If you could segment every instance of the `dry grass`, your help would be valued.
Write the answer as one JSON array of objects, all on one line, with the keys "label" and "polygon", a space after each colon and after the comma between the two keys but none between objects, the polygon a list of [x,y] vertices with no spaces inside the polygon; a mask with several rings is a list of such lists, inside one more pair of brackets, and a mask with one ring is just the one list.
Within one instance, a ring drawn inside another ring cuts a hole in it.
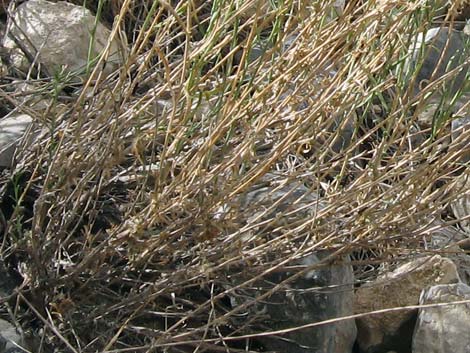
[{"label": "dry grass", "polygon": [[[455,175],[462,172],[458,159],[462,145],[450,145],[445,116],[437,115],[419,144],[416,129],[425,96],[412,97],[412,86],[402,72],[408,47],[414,35],[429,28],[434,9],[424,1],[352,1],[339,19],[326,23],[326,1],[279,1],[266,12],[252,0],[237,8],[229,0],[164,2],[117,0],[87,4],[113,25],[115,37],[127,37],[129,48],[127,63],[111,77],[100,77],[98,71],[81,93],[53,94],[67,83],[51,80],[39,81],[51,103],[46,111],[29,110],[37,121],[35,143],[18,154],[19,165],[6,176],[11,180],[9,218],[2,249],[3,257],[20,271],[23,282],[11,299],[12,313],[19,321],[41,333],[43,348],[54,346],[65,352],[136,352],[168,348],[170,352],[244,350],[246,341],[232,338],[256,331],[257,317],[241,325],[236,317],[256,301],[266,298],[270,291],[240,307],[230,308],[228,297],[267,275],[282,269],[295,259],[318,249],[333,251],[334,255],[367,253],[367,258],[356,263],[392,263],[426,251],[423,243],[438,227],[456,223],[446,215],[447,204],[463,192],[454,187]],[[239,200],[268,173],[276,172],[280,183],[301,182],[327,204],[321,209],[316,201],[304,206],[317,211],[296,213],[295,220],[280,223],[271,209],[255,218],[253,209]],[[350,124],[355,128],[348,147],[337,149],[339,131]],[[249,63],[250,50],[260,43],[269,47],[261,58]],[[283,49],[283,42],[296,32],[298,36],[289,50]],[[234,286],[235,278],[252,278]],[[220,212],[231,205],[231,212]]]}]

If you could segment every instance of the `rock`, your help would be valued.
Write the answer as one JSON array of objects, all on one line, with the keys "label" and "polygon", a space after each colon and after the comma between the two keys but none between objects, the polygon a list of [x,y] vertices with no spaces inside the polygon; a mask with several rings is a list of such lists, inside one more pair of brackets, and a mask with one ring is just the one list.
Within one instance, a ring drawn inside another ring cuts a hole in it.
[{"label": "rock", "polygon": [[[320,268],[308,271],[284,285],[277,291],[248,309],[249,318],[261,314],[263,318],[260,330],[269,331],[294,327],[333,318],[352,315],[354,277],[348,256]],[[239,207],[251,215],[245,221],[255,226],[252,230],[243,236],[246,241],[267,236],[271,237],[276,236],[273,230],[282,224],[283,230],[300,217],[306,217],[315,210],[315,205],[321,209],[326,205],[316,195],[299,182],[291,182],[276,188],[276,183],[283,179],[273,174],[267,174],[260,182],[241,198]],[[258,341],[268,350],[273,351],[295,353],[350,353],[356,337],[356,328],[354,320],[345,320],[337,323],[295,331],[279,336],[260,337]],[[243,289],[231,296],[232,306],[239,306],[269,291],[276,285],[299,273],[303,269],[319,263],[330,254],[326,251],[318,251],[291,262],[287,266],[295,266],[300,269],[278,271],[266,276],[261,280]],[[249,274],[245,272],[233,284],[238,284],[250,279]],[[263,227],[256,227],[256,223],[263,222]]]},{"label": "rock", "polygon": [[423,234],[427,239],[425,245],[426,250],[446,251],[446,257],[452,261],[456,265],[460,278],[463,283],[470,284],[470,256],[467,254],[468,246],[470,246],[470,239],[467,234],[453,225],[444,224],[446,223],[441,220],[433,220],[431,229],[428,234]]},{"label": "rock", "polygon": [[[308,272],[294,282],[284,291],[280,291],[271,296],[263,307],[269,317],[268,321],[273,329],[279,329],[298,326],[313,322],[350,315],[352,315],[353,299],[353,285],[354,279],[351,265],[346,258],[343,262],[320,269]],[[347,320],[330,325],[289,333],[281,338],[269,337],[261,340],[267,349],[281,352],[324,353],[340,353],[351,352],[356,337],[357,331],[354,320]],[[299,261],[299,265],[310,266],[319,263],[322,258],[326,257],[329,253],[317,253],[306,257]],[[277,275],[274,283],[280,283],[292,274],[286,273]],[[283,303],[282,307],[275,303]],[[318,289],[312,291],[313,287]]]},{"label": "rock", "polygon": [[14,113],[15,114],[10,114],[6,117],[0,120],[0,167],[11,167],[13,161],[13,157],[19,142],[31,124],[33,120],[29,115]]},{"label": "rock", "polygon": [[255,2],[249,3],[243,0],[236,0],[235,5],[236,9],[240,12],[242,20],[246,21],[255,15],[258,14],[257,18],[262,18],[271,8],[268,0],[263,0]]},{"label": "rock", "polygon": [[[466,353],[470,352],[470,341],[469,337],[470,327],[470,303],[457,305],[448,305],[439,307],[423,308],[420,309],[413,337],[413,353]],[[455,284],[439,285],[423,290],[420,299],[420,305],[439,303],[443,303],[455,301],[470,300],[470,287],[462,283]]]},{"label": "rock", "polygon": [[[286,182],[286,177],[279,174],[267,173],[233,203],[229,206],[224,206],[224,213],[230,210],[237,211],[241,210],[242,214],[239,217],[244,218],[242,223],[252,224],[269,222],[269,228],[263,223],[263,235],[267,234],[278,225],[282,224],[288,227],[288,224],[294,222],[300,218],[313,216],[317,209],[321,211],[327,204],[320,199],[317,194],[305,187],[301,181],[293,180]],[[254,231],[259,237],[258,226],[249,231],[251,238]]]},{"label": "rock", "polygon": [[[456,219],[461,221],[459,223],[462,229],[464,229],[470,235],[470,195],[468,191],[470,190],[470,176],[467,172],[457,177],[455,181],[455,188],[450,191],[454,195],[458,195],[458,197],[450,202],[450,206],[453,213]],[[463,218],[467,217],[467,219]]]},{"label": "rock", "polygon": [[334,19],[342,15],[344,11],[345,7],[346,0],[335,0],[331,7],[329,18]]},{"label": "rock", "polygon": [[470,285],[470,257],[466,251],[462,250],[457,246],[453,249],[449,249],[450,251],[454,250],[454,253],[450,253],[447,255],[449,259],[451,259],[455,264],[457,268],[461,282],[465,284]]},{"label": "rock", "polygon": [[[346,110],[341,109],[336,112],[330,114],[327,120],[319,123],[322,127],[316,126],[322,133],[311,133],[316,136],[309,143],[309,150],[314,151],[318,149],[324,150],[327,148],[328,152],[326,155],[326,160],[331,160],[337,154],[347,149],[350,145],[356,129],[358,119],[356,113]],[[287,119],[294,114],[298,114],[303,111],[308,111],[309,107],[309,99],[294,103],[290,102],[282,112],[281,116]],[[316,77],[313,81],[320,88],[322,84],[322,80],[328,77],[332,78],[337,72],[331,71],[324,75]],[[287,89],[280,97],[281,101],[291,96],[297,90],[293,87]],[[302,92],[302,96],[307,96],[312,93]],[[317,99],[317,95],[313,95],[313,99]],[[307,129],[306,134],[310,133]]]},{"label": "rock", "polygon": [[462,157],[458,160],[463,163],[467,163],[470,159],[470,151],[468,151],[468,147],[470,144],[470,134],[468,133],[470,129],[470,115],[465,117],[453,117],[451,124],[451,134],[452,144],[454,144],[456,149],[463,152]]},{"label": "rock", "polygon": [[440,250],[451,247],[458,243],[468,239],[470,240],[466,234],[455,226],[446,224],[445,222],[439,219],[437,219],[432,222],[432,226],[429,232],[426,234],[429,239],[425,245],[427,249],[431,249]]},{"label": "rock", "polygon": [[[321,268],[310,271],[292,281],[250,309],[248,316],[262,313],[263,317],[262,325],[262,331],[268,331],[285,329],[334,318],[352,315],[353,295],[353,285],[354,278],[351,265],[348,258],[343,258],[342,260]],[[259,337],[258,341],[269,351],[296,353],[351,353],[356,337],[357,330],[354,320],[344,320],[337,323],[295,331],[278,336]],[[252,290],[244,289],[242,294],[246,297],[255,298],[296,273],[292,272],[279,272],[268,276],[251,286]],[[318,252],[293,262],[288,265],[308,267],[317,264],[323,259],[328,256],[328,252]],[[242,304],[238,297],[232,301],[235,306]]]},{"label": "rock", "polygon": [[[242,0],[236,0],[235,3],[236,9],[240,12],[242,20],[246,21],[252,17],[257,14],[257,19],[264,19],[267,13],[268,13],[276,8],[270,4],[270,1],[266,0],[257,1],[253,2],[249,2]],[[327,22],[332,20],[342,15],[345,7],[346,0],[336,0],[330,5],[326,5],[328,6],[323,9],[327,16]],[[310,13],[309,8],[305,6],[301,6],[300,12],[301,10],[305,16]]]},{"label": "rock", "polygon": [[[413,91],[414,95],[418,95],[423,89],[431,83],[439,79],[447,73],[464,63],[470,54],[470,48],[466,43],[466,37],[462,32],[443,27],[440,28],[433,28],[425,33],[420,33],[409,49],[410,54],[410,58],[405,66],[407,71],[412,72],[421,65],[414,81]],[[460,89],[465,94],[464,86],[466,82],[465,77],[469,69],[469,65],[465,64],[458,74],[448,78],[442,88],[434,91],[430,98],[426,100],[426,106],[420,118],[425,125],[430,125],[436,109],[450,109],[455,112],[467,101],[463,98],[458,100],[454,107],[450,107],[451,101]]]},{"label": "rock", "polygon": [[[0,350],[0,352],[11,351],[15,349],[20,349],[16,346],[23,346],[24,343],[22,337],[18,333],[15,327],[7,321],[0,319],[0,344],[4,350]],[[23,350],[19,350],[20,352]]]},{"label": "rock", "polygon": [[[33,58],[38,51],[38,62],[46,69],[48,74],[52,76],[59,73],[68,74],[76,71],[82,78],[86,77],[86,70],[89,59],[88,55],[90,43],[93,39],[93,48],[91,56],[92,60],[98,58],[105,48],[111,33],[105,26],[98,22],[94,36],[94,41],[92,36],[96,19],[85,7],[77,6],[63,1],[55,3],[43,0],[30,0],[19,5],[9,26],[4,41],[4,47],[11,50],[10,60],[15,68],[27,72],[31,64],[29,60],[15,42],[14,37],[23,44]],[[104,68],[103,72],[106,76],[117,69],[123,62],[123,58],[118,41],[114,40],[110,47],[108,59]]]},{"label": "rock", "polygon": [[[401,266],[392,272],[379,277],[373,282],[365,284],[356,291],[355,302],[355,312],[359,314],[382,309],[414,305],[418,305],[420,292],[431,285],[454,283],[460,281],[456,266],[451,260],[437,255],[436,256],[420,258],[412,261]],[[397,311],[383,314],[368,315],[357,319],[358,337],[357,341],[361,352],[373,353],[394,350],[401,352],[409,351],[411,344],[411,335],[417,311]]]},{"label": "rock", "polygon": [[46,110],[53,102],[52,98],[48,98],[44,95],[42,95],[38,92],[41,92],[41,88],[33,84],[26,81],[13,81],[12,86],[14,87],[14,91],[13,95],[16,99],[16,102],[23,107],[24,106],[33,109],[37,112]]},{"label": "rock", "polygon": [[463,31],[465,35],[469,36],[470,34],[470,23],[466,21],[466,22],[462,30]]}]

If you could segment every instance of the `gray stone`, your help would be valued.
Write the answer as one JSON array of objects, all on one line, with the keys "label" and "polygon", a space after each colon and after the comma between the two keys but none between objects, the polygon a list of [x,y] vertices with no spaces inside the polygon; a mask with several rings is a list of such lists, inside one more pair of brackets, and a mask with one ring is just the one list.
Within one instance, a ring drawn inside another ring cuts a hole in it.
[{"label": "gray stone", "polygon": [[470,116],[466,116],[464,117],[453,117],[451,124],[451,134],[452,144],[456,146],[452,147],[462,152],[463,152],[459,161],[463,163],[466,163],[470,161],[470,152],[468,147],[470,146]]},{"label": "gray stone", "polygon": [[[353,283],[354,279],[351,265],[346,261],[342,263],[337,263],[321,269],[310,271],[290,284],[284,291],[279,291],[272,295],[263,307],[269,317],[268,321],[273,329],[279,329],[298,326],[328,319],[351,315],[353,304]],[[261,340],[267,349],[284,352],[298,353],[340,353],[351,352],[357,332],[354,320],[347,320],[325,326],[297,331],[287,334],[280,338],[271,337]],[[328,253],[316,253],[299,260],[299,264],[306,267],[317,264]],[[279,283],[291,274],[278,274],[275,283]]]},{"label": "gray stone", "polygon": [[468,35],[466,36],[470,35],[470,24],[468,21],[464,26],[463,30],[464,34]]},{"label": "gray stone", "polygon": [[[0,340],[4,350],[8,351],[14,349],[18,349],[18,346],[23,346],[24,342],[22,338],[18,333],[15,327],[7,321],[0,319],[0,335],[1,339]],[[0,351],[1,353],[5,351]]]},{"label": "gray stone", "polygon": [[[248,316],[261,315],[263,318],[260,329],[264,331],[270,331],[296,327],[325,320],[352,315],[353,311],[353,284],[354,278],[350,260],[346,257],[341,260],[304,273],[292,281],[283,284],[281,288],[249,309]],[[354,320],[343,320],[336,323],[294,331],[278,336],[259,337],[258,341],[269,351],[296,353],[351,353],[356,337],[357,331]],[[286,271],[272,274],[257,282],[251,287],[242,291],[244,297],[255,298],[297,273]],[[329,255],[328,252],[318,252],[293,262],[288,265],[305,268],[318,264]],[[238,297],[232,301],[235,306],[243,304]]]},{"label": "gray stone", "polygon": [[[234,3],[241,17],[245,21],[254,16],[257,15],[257,19],[264,19],[266,15],[269,11],[273,10],[273,6],[271,6],[269,0],[261,0],[252,2],[248,2],[244,0],[235,0]],[[338,17],[342,15],[344,10],[346,1],[344,0],[336,0],[330,5],[329,5],[324,9],[325,11],[327,22],[333,20]],[[299,10],[305,14],[310,12],[309,6],[301,6]]]},{"label": "gray stone", "polygon": [[15,98],[17,106],[25,107],[29,108],[34,109],[35,112],[44,111],[54,103],[52,97],[47,97],[46,95],[40,94],[41,88],[33,83],[30,83],[26,81],[21,81],[13,81],[11,85],[14,87],[14,91],[13,95]]},{"label": "gray stone", "polygon": [[453,247],[457,243],[463,242],[464,240],[469,239],[467,234],[463,231],[459,229],[454,225],[448,225],[443,221],[439,219],[435,219],[431,224],[430,230],[424,233],[427,239],[425,245],[427,249],[441,250],[445,248]]},{"label": "gray stone", "polygon": [[470,256],[466,253],[468,252],[461,249],[457,246],[449,249],[450,253],[447,255],[449,259],[451,259],[455,264],[457,268],[461,282],[465,284],[470,285]]},{"label": "gray stone", "polygon": [[248,3],[243,0],[235,0],[234,4],[241,17],[245,21],[257,14],[257,18],[261,19],[265,16],[267,12],[271,9],[271,7],[268,0],[261,0],[256,2]]},{"label": "gray stone", "polygon": [[[423,289],[433,285],[455,283],[460,281],[456,265],[449,259],[437,256],[419,258],[400,266],[394,271],[381,276],[374,281],[366,284],[359,288],[356,292],[354,307],[355,312],[359,314],[384,309],[414,305],[418,305],[420,293]],[[367,315],[357,319],[358,336],[357,341],[361,352],[376,353],[391,350],[403,351],[411,346],[411,334],[416,316],[416,311],[395,311],[382,314]]]},{"label": "gray stone", "polygon": [[470,176],[467,172],[457,177],[455,181],[454,187],[451,191],[453,195],[458,195],[458,197],[450,202],[450,206],[456,219],[461,221],[459,223],[462,229],[464,229],[470,235]]},{"label": "gray stone", "polygon": [[[10,59],[14,67],[25,72],[29,69],[31,63],[13,39],[14,36],[22,43],[33,57],[37,54],[37,60],[47,71],[51,75],[61,72],[65,74],[75,72],[84,77],[86,67],[90,59],[98,58],[107,45],[111,33],[105,26],[98,22],[95,31],[95,24],[96,18],[84,7],[61,1],[56,3],[43,0],[30,0],[19,5],[8,28],[4,41],[4,46],[12,51]],[[109,56],[103,71],[105,76],[117,69],[123,63],[123,54],[118,41],[114,40],[110,45]],[[88,57],[90,42],[93,48],[90,58]]]},{"label": "gray stone", "polygon": [[[310,190],[299,180],[289,180],[281,174],[267,173],[262,177],[250,188],[229,205],[225,205],[219,212],[218,217],[223,217],[223,214],[229,212],[238,212],[242,213],[236,218],[242,218],[240,226],[246,224],[250,225],[249,230],[243,233],[243,237],[245,240],[249,238],[265,236],[272,237],[272,230],[281,225],[286,230],[290,224],[292,224],[300,219],[315,216],[315,213],[325,207],[326,203],[318,197],[317,193]],[[264,234],[259,234],[262,226]]]},{"label": "gray stone", "polygon": [[13,113],[0,120],[0,167],[11,167],[14,154],[19,143],[22,138],[31,124],[33,120],[29,115],[23,114]]},{"label": "gray stone", "polygon": [[[465,62],[470,52],[470,47],[468,43],[468,37],[461,32],[444,27],[442,28],[433,28],[425,33],[420,33],[417,38],[415,43],[410,47],[411,59],[409,63],[411,71],[415,69],[417,65],[421,65],[418,72],[414,87],[414,93],[417,94],[431,82],[441,78],[447,73],[461,65]],[[465,77],[469,67],[466,63],[455,78],[447,79],[444,89],[450,98],[457,93],[458,90],[464,90],[466,83]],[[434,98],[437,103],[441,97],[439,95]]]},{"label": "gray stone", "polygon": [[457,268],[460,278],[463,283],[470,284],[470,256],[466,253],[470,245],[470,239],[466,233],[455,226],[446,224],[444,221],[438,219],[432,222],[432,226],[428,234],[423,234],[427,239],[425,245],[426,250],[446,251],[446,257],[453,261]]},{"label": "gray stone", "polygon": [[[356,128],[357,120],[357,116],[355,112],[342,108],[338,108],[337,112],[333,112],[326,120],[320,122],[316,127],[322,133],[314,133],[312,130],[312,134],[317,136],[310,141],[310,149],[313,150],[321,149],[323,152],[327,147],[327,160],[348,148],[350,145]],[[303,100],[297,103],[290,103],[282,112],[281,116],[287,118],[293,114],[301,114],[303,111],[308,112],[310,102],[320,96],[321,90],[320,87],[315,95],[310,92],[300,92],[301,96],[310,96],[310,99]],[[328,77],[331,78],[337,73],[333,70],[323,75],[319,75],[313,80],[312,87],[315,85],[322,86],[322,80]],[[296,91],[293,87],[288,89],[280,97],[281,100],[288,98]],[[306,135],[310,132],[306,130]]]},{"label": "gray stone", "polygon": [[[413,338],[413,353],[466,353],[470,352],[470,303],[455,305],[447,305],[438,307],[424,308],[420,308]],[[470,287],[462,283],[455,284],[439,285],[423,290],[420,299],[420,305],[439,303],[443,303],[457,301],[470,300]]]},{"label": "gray stone", "polygon": [[22,349],[18,347],[13,347],[8,349],[4,352],[7,353],[28,353],[28,351],[24,349]]},{"label": "gray stone", "polygon": [[[260,330],[264,332],[295,327],[328,319],[352,315],[354,277],[351,265],[347,256],[333,262],[317,265],[330,254],[326,251],[318,251],[290,262],[285,269],[270,274],[249,286],[241,289],[232,296],[232,306],[239,306],[269,291],[276,285],[283,283],[279,289],[261,301],[250,307],[246,313],[249,317],[262,316]],[[238,207],[251,215],[245,219],[245,223],[254,226],[241,237],[248,242],[267,236],[271,238],[277,236],[275,229],[282,225],[282,229],[288,229],[290,224],[303,217],[311,217],[317,208],[321,210],[326,205],[316,194],[297,181],[282,183],[285,178],[268,173],[259,183],[240,198]],[[356,337],[356,328],[354,320],[344,320],[337,323],[290,332],[279,336],[262,337],[258,339],[266,349],[280,352],[297,353],[350,353]],[[232,284],[239,284],[249,279],[249,275],[245,273]],[[307,270],[316,265],[320,267]],[[255,226],[262,223],[262,227]],[[294,267],[295,271],[288,269]]]},{"label": "gray stone", "polygon": [[[410,57],[406,65],[406,70],[410,73],[418,69],[413,88],[413,94],[417,95],[426,87],[430,84],[441,78],[464,63],[470,55],[470,38],[461,32],[444,27],[430,29],[425,33],[420,33],[409,49]],[[432,125],[433,117],[438,108],[442,111],[457,112],[465,104],[468,99],[465,94],[469,89],[467,82],[465,78],[469,70],[469,66],[467,62],[457,73],[448,78],[444,79],[445,83],[438,89],[434,90],[426,100],[419,115],[419,124],[428,127]],[[454,95],[457,99],[453,103]]]}]

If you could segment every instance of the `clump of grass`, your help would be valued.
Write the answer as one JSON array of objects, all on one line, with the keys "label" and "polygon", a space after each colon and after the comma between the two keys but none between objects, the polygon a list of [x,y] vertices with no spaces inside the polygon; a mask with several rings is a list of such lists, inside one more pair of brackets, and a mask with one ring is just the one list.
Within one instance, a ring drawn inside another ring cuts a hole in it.
[{"label": "clump of grass", "polygon": [[[81,93],[73,93],[66,103],[56,99],[46,112],[34,112],[39,123],[35,145],[18,154],[19,162],[10,177],[26,172],[32,176],[22,189],[25,196],[31,188],[38,190],[28,225],[12,236],[12,228],[25,220],[20,208],[16,208],[5,232],[7,261],[21,270],[24,281],[16,294],[15,314],[23,322],[42,328],[42,344],[76,352],[135,352],[153,350],[241,351],[246,343],[235,338],[256,331],[257,317],[240,326],[236,314],[268,296],[269,291],[240,308],[231,308],[228,299],[256,279],[282,269],[293,260],[320,249],[339,255],[361,252],[371,254],[370,263],[394,263],[427,250],[423,245],[431,230],[456,223],[442,216],[449,202],[459,195],[448,184],[459,170],[458,150],[447,142],[450,134],[444,129],[416,132],[423,94],[414,97],[410,83],[416,73],[404,72],[409,47],[416,35],[430,27],[435,10],[428,1],[349,2],[342,16],[328,21],[329,1],[306,1],[244,2],[242,7],[229,0],[164,2],[116,1],[85,4],[101,11],[103,19],[114,19],[113,35],[125,34],[130,45],[127,61],[119,71],[107,78],[95,73]],[[299,214],[296,220],[276,227],[276,237],[243,237],[251,229],[268,229],[275,221],[272,208],[250,222],[254,211],[249,204],[237,209],[238,200],[268,173],[279,175],[279,183],[302,182],[328,205],[314,213]],[[253,279],[231,287],[229,277],[248,272]],[[343,129],[353,124],[350,142],[337,149]],[[254,60],[248,58],[258,44],[265,52]],[[228,205],[237,211],[220,214]],[[288,38],[293,41],[288,49],[284,44]]]}]

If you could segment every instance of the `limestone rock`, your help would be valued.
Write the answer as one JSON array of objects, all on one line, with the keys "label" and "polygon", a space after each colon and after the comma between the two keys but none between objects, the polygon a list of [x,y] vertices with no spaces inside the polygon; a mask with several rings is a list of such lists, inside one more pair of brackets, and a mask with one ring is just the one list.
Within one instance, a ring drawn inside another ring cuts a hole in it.
[{"label": "limestone rock", "polygon": [[[407,71],[412,72],[419,67],[413,87],[414,93],[416,95],[429,85],[464,63],[470,54],[470,47],[467,43],[468,41],[466,37],[462,32],[443,27],[441,28],[433,28],[425,33],[420,33],[409,49],[410,57],[406,65]],[[435,90],[425,104],[426,104],[420,117],[424,125],[429,125],[436,109],[450,109],[455,112],[466,102],[466,98],[458,96],[459,98],[453,107],[449,106],[452,99],[461,90],[464,94],[467,89],[465,77],[469,68],[468,62],[456,74],[449,78],[445,79],[445,82],[441,89]]]},{"label": "limestone rock", "polygon": [[[302,182],[296,180],[285,182],[285,176],[272,173],[267,173],[254,185],[245,193],[240,196],[230,208],[234,210],[241,210],[246,214],[246,210],[250,210],[249,217],[244,220],[247,223],[269,221],[273,226],[280,222],[283,224],[313,214],[316,208],[320,210],[326,206],[325,202],[319,199],[318,195],[304,186]],[[228,211],[228,205],[223,212]]]},{"label": "limestone rock", "polygon": [[[465,250],[461,250],[457,245],[454,253],[450,253],[448,256],[455,264],[457,268],[461,282],[465,284],[470,285],[470,257]],[[451,247],[450,251],[454,250]]]},{"label": "limestone rock", "polygon": [[[269,11],[273,10],[273,8],[268,0],[262,0],[254,2],[249,2],[242,0],[236,0],[235,5],[238,11],[240,11],[243,20],[247,20],[257,14],[257,19],[262,19]],[[325,10],[327,18],[330,21],[342,15],[345,7],[346,0],[336,0],[330,5],[326,6]],[[308,12],[307,8],[303,5],[301,11]]]},{"label": "limestone rock", "polygon": [[[469,194],[470,186],[470,176],[467,172],[458,177],[455,184],[455,190],[451,190],[457,195],[459,195],[459,197],[451,202],[450,206],[456,219],[460,220],[460,225],[466,232],[470,234],[470,192]],[[467,220],[463,218],[468,217]]]},{"label": "limestone rock", "polygon": [[432,229],[429,233],[429,241],[426,245],[426,248],[430,249],[441,250],[449,247],[456,243],[461,242],[469,238],[462,230],[458,229],[455,225],[451,225],[445,224],[445,222],[439,219],[437,219],[432,222]]},{"label": "limestone rock", "polygon": [[[378,278],[374,281],[359,288],[356,292],[354,309],[356,313],[365,313],[377,310],[418,304],[420,294],[423,289],[433,285],[455,283],[460,281],[456,266],[451,260],[438,255],[416,259],[399,267],[395,270]],[[416,311],[396,311],[383,314],[369,315],[357,319],[358,335],[358,344],[362,352],[373,353],[391,350],[402,351],[408,349],[411,345],[411,334],[416,316]]]},{"label": "limestone rock", "polygon": [[[353,285],[354,279],[352,267],[346,257],[343,261],[327,267],[310,271],[290,284],[283,290],[277,292],[267,299],[261,309],[267,314],[267,325],[274,330],[303,325],[328,319],[351,315],[353,310]],[[354,320],[345,320],[338,323],[292,332],[281,337],[266,337],[260,340],[268,350],[283,352],[297,353],[346,353],[351,352],[357,333],[356,326]],[[329,253],[319,252],[302,259],[292,265],[310,266],[319,263]],[[292,273],[281,273],[270,278],[276,283],[280,283],[289,277]],[[284,303],[280,307],[279,303]]]},{"label": "limestone rock", "polygon": [[12,86],[14,87],[14,91],[13,95],[16,99],[16,101],[19,105],[27,107],[35,110],[36,112],[41,111],[45,111],[52,103],[52,98],[45,95],[42,95],[38,92],[41,92],[41,88],[34,84],[26,81],[18,81],[12,81]]},{"label": "limestone rock", "polygon": [[[106,47],[111,33],[105,26],[98,22],[95,29],[95,17],[84,7],[74,5],[63,1],[55,3],[44,0],[30,0],[19,5],[14,14],[14,19],[9,26],[4,41],[4,46],[12,51],[10,59],[14,67],[23,71],[27,72],[31,64],[23,52],[17,45],[13,39],[15,37],[23,44],[33,58],[38,52],[37,60],[47,71],[50,76],[63,71],[64,74],[75,72],[79,73],[81,77],[85,77],[85,72],[89,59],[94,60],[99,57]],[[110,45],[109,55],[104,68],[105,76],[117,69],[123,63],[122,51],[116,39]],[[92,47],[91,58],[88,57],[90,43]]]},{"label": "limestone rock", "polygon": [[[353,307],[353,286],[354,278],[350,260],[346,257],[333,264],[306,272],[301,276],[285,284],[278,290],[247,311],[248,316],[263,315],[261,331],[270,331],[290,328],[334,318],[352,315]],[[356,337],[357,331],[354,320],[346,320],[335,323],[291,332],[278,336],[261,337],[257,339],[268,351],[296,353],[351,353]],[[295,272],[284,271],[271,274],[265,277],[248,288],[243,289],[243,295],[232,299],[232,305],[237,306],[245,303],[239,298],[255,298],[291,277]],[[317,264],[330,254],[320,251],[293,262],[288,266],[307,267]]]},{"label": "limestone rock", "polygon": [[[263,315],[261,331],[269,331],[289,328],[352,314],[354,276],[348,256],[326,266],[306,271],[300,276],[298,271],[316,265],[330,254],[325,251],[319,251],[292,261],[287,267],[296,266],[297,270],[283,270],[268,275],[232,296],[232,306],[244,305],[245,300],[250,301],[293,276],[299,275],[287,283],[268,297],[248,309],[248,315]],[[241,197],[239,207],[249,214],[246,223],[253,224],[252,230],[243,236],[247,241],[261,237],[266,233],[271,237],[276,236],[275,228],[280,224],[284,229],[300,217],[308,217],[317,206],[321,210],[326,204],[301,183],[295,181],[277,185],[282,179],[273,174],[267,174],[258,184]],[[350,353],[356,337],[356,328],[354,320],[345,320],[338,323],[291,332],[279,337],[263,337],[258,340],[267,350],[294,353]],[[244,274],[232,284],[239,284],[249,279],[249,275]],[[260,222],[264,223],[262,227],[256,227]]]},{"label": "limestone rock", "polygon": [[331,7],[331,13],[330,17],[333,18],[335,18],[342,15],[344,11],[346,3],[346,0],[335,0]]},{"label": "limestone rock", "polygon": [[466,164],[470,159],[470,152],[468,151],[468,147],[470,144],[470,136],[469,132],[470,128],[470,116],[463,117],[457,117],[452,119],[451,126],[451,131],[452,143],[455,144],[455,148],[463,151],[463,154],[459,161]]},{"label": "limestone rock", "polygon": [[[420,308],[413,338],[413,353],[468,353],[470,350],[470,341],[469,337],[470,327],[470,303],[467,304],[449,305],[438,307],[424,308]],[[455,284],[439,285],[423,290],[420,299],[420,304],[424,304],[443,303],[455,301],[470,300],[470,287],[462,283]]]},{"label": "limestone rock", "polygon": [[463,31],[465,35],[469,36],[470,34],[470,23],[466,21],[466,22],[462,30]]},{"label": "limestone rock", "polygon": [[431,249],[439,251],[446,251],[446,257],[452,261],[456,265],[460,278],[463,283],[470,284],[470,255],[468,255],[467,251],[470,244],[470,239],[466,233],[455,226],[446,224],[441,220],[434,220],[432,230],[429,234],[429,240],[425,245],[427,249]]},{"label": "limestone rock", "polygon": [[[338,111],[331,114],[325,122],[321,122],[321,130],[323,131],[310,141],[310,149],[313,150],[328,148],[328,159],[345,150],[351,145],[358,119],[356,113],[340,109]],[[309,100],[304,99],[295,104],[290,102],[282,112],[282,116],[288,117],[289,115],[298,114],[305,110],[306,112],[309,107]],[[323,75],[320,75],[313,80],[312,86],[318,85],[321,88],[322,82],[326,77],[332,77],[337,73],[333,70]],[[280,97],[281,100],[288,98],[295,92],[295,86],[286,90]],[[305,97],[312,93],[302,92]],[[313,95],[313,99],[317,99],[317,95]],[[307,130],[306,135],[310,132]]]},{"label": "limestone rock", "polygon": [[0,120],[0,167],[11,167],[14,154],[19,142],[31,124],[33,120],[29,115],[14,113]]},{"label": "limestone rock", "polygon": [[11,351],[14,349],[18,349],[17,345],[18,346],[22,346],[24,343],[22,337],[18,333],[15,327],[7,321],[0,319],[0,345],[3,346],[3,350],[0,348],[0,352]]}]

